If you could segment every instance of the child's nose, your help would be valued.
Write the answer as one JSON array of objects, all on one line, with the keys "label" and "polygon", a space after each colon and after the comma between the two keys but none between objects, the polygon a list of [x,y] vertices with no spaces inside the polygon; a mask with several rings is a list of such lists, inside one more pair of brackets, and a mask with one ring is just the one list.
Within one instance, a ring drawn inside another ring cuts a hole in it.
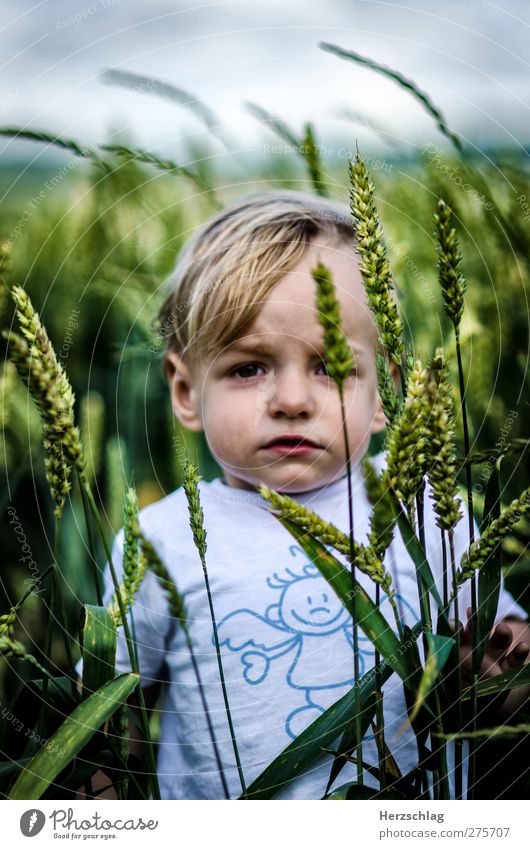
[{"label": "child's nose", "polygon": [[309,379],[297,369],[293,368],[275,373],[270,393],[268,407],[270,415],[277,416],[282,414],[291,417],[301,416],[307,418],[315,412],[315,401]]}]

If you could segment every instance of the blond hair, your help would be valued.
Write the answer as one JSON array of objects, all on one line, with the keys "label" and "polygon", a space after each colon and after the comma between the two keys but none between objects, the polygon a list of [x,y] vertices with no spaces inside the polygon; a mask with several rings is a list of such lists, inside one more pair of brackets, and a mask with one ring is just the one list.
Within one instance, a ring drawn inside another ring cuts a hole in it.
[{"label": "blond hair", "polygon": [[353,242],[354,236],[351,216],[346,205],[308,194],[289,190],[276,190],[247,196],[221,211],[198,229],[181,252],[176,268],[166,283],[168,291],[158,315],[159,334],[164,340],[166,350],[175,351],[189,360],[206,360],[234,341],[255,318],[270,291],[301,259],[312,240],[319,236],[328,237],[334,241]]}]

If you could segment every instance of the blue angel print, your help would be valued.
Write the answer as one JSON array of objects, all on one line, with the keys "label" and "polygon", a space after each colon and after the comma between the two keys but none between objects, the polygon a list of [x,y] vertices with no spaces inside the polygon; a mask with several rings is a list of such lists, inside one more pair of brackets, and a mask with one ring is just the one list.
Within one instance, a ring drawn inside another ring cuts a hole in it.
[{"label": "blue angel print", "polygon": [[[313,564],[306,562],[301,571],[287,568],[283,577],[276,573],[267,579],[268,586],[279,591],[278,601],[267,608],[263,614],[244,608],[235,610],[219,622],[220,645],[240,654],[243,678],[249,685],[258,685],[266,679],[273,661],[292,652],[286,676],[287,684],[303,697],[303,703],[288,715],[285,726],[288,736],[293,739],[329,705],[329,695],[335,694],[334,702],[354,685],[352,652],[353,642],[351,617],[329,585]],[[374,660],[373,646],[364,635],[359,634],[359,655],[360,675],[365,671],[366,660]],[[292,545],[289,550],[292,556],[305,555],[299,547]],[[329,656],[331,662],[315,664],[315,652],[320,658]],[[333,661],[345,655],[349,662],[341,664]]]}]

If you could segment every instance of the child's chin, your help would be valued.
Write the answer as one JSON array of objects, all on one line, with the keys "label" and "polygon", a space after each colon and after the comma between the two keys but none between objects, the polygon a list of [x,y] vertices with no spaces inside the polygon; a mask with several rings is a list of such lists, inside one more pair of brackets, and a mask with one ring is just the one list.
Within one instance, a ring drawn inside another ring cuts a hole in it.
[{"label": "child's chin", "polygon": [[302,493],[313,490],[325,485],[326,481],[322,481],[321,477],[310,472],[304,473],[299,472],[291,475],[272,474],[268,476],[269,480],[265,483],[269,488],[273,489],[282,494],[289,495],[293,495],[297,493]]}]

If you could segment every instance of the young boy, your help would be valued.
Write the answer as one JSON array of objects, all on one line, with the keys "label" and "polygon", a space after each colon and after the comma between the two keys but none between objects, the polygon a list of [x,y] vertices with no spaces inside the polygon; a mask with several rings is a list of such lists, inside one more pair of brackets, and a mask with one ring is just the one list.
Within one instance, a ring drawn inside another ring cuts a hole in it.
[{"label": "young boy", "polygon": [[[331,270],[340,303],[342,326],[355,354],[356,368],[344,385],[353,478],[355,540],[365,543],[370,512],[359,464],[373,435],[386,427],[378,394],[375,361],[378,335],[365,298],[348,210],[340,205],[297,192],[275,191],[244,198],[202,226],[183,251],[159,318],[166,347],[164,361],[174,414],[184,428],[203,433],[224,477],[199,486],[207,533],[207,560],[229,699],[244,777],[247,785],[305,728],[353,686],[352,619],[299,546],[271,513],[257,490],[261,483],[289,495],[348,532],[347,487],[340,407],[336,386],[326,373],[321,329],[315,307],[315,284],[310,272],[319,259]],[[147,573],[134,608],[140,670],[145,687],[165,682],[158,767],[162,799],[223,799],[222,788],[193,669],[182,631],[168,614],[166,599],[154,575]],[[203,573],[190,531],[185,493],[180,488],[140,513],[142,532],[151,540],[184,596],[191,635],[232,799],[241,792],[222,696]],[[492,676],[524,662],[530,645],[525,612],[502,590],[498,617],[511,618],[494,632],[482,672]],[[407,716],[401,681],[394,674],[384,688],[386,740],[403,774],[416,764],[417,751],[412,730],[397,734]],[[384,562],[391,573],[403,622],[411,626],[420,620],[414,567],[397,532]],[[331,761],[328,754],[278,794],[281,799],[320,799],[325,792]],[[440,586],[442,573],[439,531],[427,497],[425,524],[429,561]],[[360,630],[359,637],[361,674],[374,666],[374,648]],[[457,557],[468,547],[466,523],[463,519],[456,529]],[[363,752],[366,763],[378,762],[372,734],[366,735]],[[130,669],[124,640],[119,638],[117,670]],[[504,705],[507,714],[527,695],[512,691]],[[335,786],[356,778],[355,766],[346,765]],[[464,676],[469,668],[469,628],[463,639]],[[123,536],[121,531],[114,545],[114,562],[120,565]],[[375,586],[361,573],[357,578],[373,599]],[[460,594],[460,611],[470,604],[467,584]],[[373,460],[377,469],[383,468],[383,454]],[[387,600],[381,611],[392,622]]]}]

